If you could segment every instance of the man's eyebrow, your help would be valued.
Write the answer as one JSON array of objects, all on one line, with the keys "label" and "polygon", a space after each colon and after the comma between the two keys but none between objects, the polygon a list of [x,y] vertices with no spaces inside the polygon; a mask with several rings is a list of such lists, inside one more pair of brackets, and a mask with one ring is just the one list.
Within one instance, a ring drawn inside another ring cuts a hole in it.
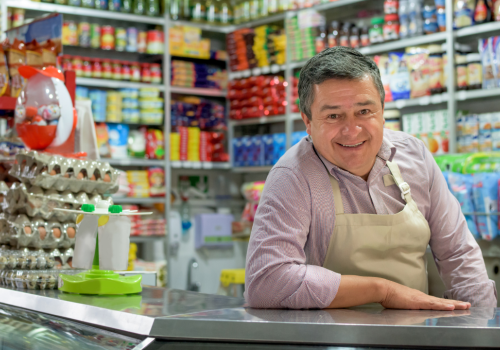
[{"label": "man's eyebrow", "polygon": [[327,110],[331,110],[340,109],[340,106],[330,105],[323,105],[320,110],[320,112]]},{"label": "man's eyebrow", "polygon": [[359,106],[364,106],[375,105],[376,103],[372,100],[366,100],[368,101],[360,102],[359,102],[354,105]]}]

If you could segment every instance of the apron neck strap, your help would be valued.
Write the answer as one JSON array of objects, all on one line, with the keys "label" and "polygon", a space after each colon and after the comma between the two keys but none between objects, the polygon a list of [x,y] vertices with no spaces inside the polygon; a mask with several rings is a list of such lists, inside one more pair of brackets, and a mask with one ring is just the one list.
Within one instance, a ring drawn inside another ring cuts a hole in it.
[{"label": "apron neck strap", "polygon": [[344,214],[344,210],[343,203],[340,190],[339,183],[330,173],[329,176],[333,192],[334,202],[335,214]]},{"label": "apron neck strap", "polygon": [[401,196],[403,200],[407,203],[408,203],[413,200],[412,199],[410,191],[410,187],[408,183],[404,181],[404,180],[401,174],[398,166],[395,162],[387,161],[386,163],[393,177],[396,184],[400,189],[401,191]]}]

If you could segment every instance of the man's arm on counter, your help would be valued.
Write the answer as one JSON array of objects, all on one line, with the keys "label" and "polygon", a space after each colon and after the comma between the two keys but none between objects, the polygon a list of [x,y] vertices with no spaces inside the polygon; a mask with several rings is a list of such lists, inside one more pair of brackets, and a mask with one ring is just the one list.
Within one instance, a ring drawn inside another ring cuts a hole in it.
[{"label": "man's arm on counter", "polygon": [[439,272],[447,289],[444,294],[444,298],[461,300],[469,302],[474,306],[480,306],[497,307],[497,295],[495,283],[488,278],[481,250],[473,236],[468,228],[459,203],[449,190],[445,179],[431,154],[422,144],[426,164],[429,177],[429,184],[430,206],[427,217],[431,231],[430,246]]},{"label": "man's arm on counter", "polygon": [[267,177],[265,186],[255,218],[248,249],[246,269],[246,298],[251,307],[260,308],[326,308],[335,297],[340,281],[340,275],[320,266],[312,265],[306,265],[306,258],[304,247],[307,241],[311,219],[311,197],[308,184],[301,174],[296,175],[291,169],[278,167],[273,169]]}]

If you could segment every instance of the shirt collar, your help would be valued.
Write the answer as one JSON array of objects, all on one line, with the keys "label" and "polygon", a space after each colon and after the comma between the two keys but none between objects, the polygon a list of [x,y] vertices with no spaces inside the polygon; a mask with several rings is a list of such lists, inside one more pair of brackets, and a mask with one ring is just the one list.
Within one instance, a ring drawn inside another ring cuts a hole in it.
[{"label": "shirt collar", "polygon": [[[385,161],[392,161],[394,157],[396,152],[396,148],[392,142],[384,135],[382,144],[377,156],[378,157]],[[338,175],[337,177],[336,171],[347,172],[340,168],[329,161],[318,152],[317,153],[323,162],[331,175],[338,180]],[[312,140],[309,135],[308,139],[312,144]]]}]

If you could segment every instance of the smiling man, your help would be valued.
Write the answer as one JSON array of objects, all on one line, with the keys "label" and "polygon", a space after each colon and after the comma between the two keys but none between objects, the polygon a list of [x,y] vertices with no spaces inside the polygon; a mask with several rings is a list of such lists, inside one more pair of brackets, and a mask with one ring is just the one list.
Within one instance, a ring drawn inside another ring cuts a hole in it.
[{"label": "smiling man", "polygon": [[[469,230],[459,204],[448,190],[445,180],[431,155],[422,142],[409,135],[384,129],[384,90],[377,67],[373,61],[353,49],[336,47],[324,51],[310,60],[300,72],[299,91],[301,113],[309,135],[285,154],[269,173],[256,215],[248,249],[246,273],[246,298],[252,308],[342,308],[377,302],[387,308],[448,310],[467,309],[471,306],[497,306],[495,283],[488,279],[481,251]],[[447,288],[443,299],[427,295],[427,273],[424,255],[429,245],[440,274]]]}]

